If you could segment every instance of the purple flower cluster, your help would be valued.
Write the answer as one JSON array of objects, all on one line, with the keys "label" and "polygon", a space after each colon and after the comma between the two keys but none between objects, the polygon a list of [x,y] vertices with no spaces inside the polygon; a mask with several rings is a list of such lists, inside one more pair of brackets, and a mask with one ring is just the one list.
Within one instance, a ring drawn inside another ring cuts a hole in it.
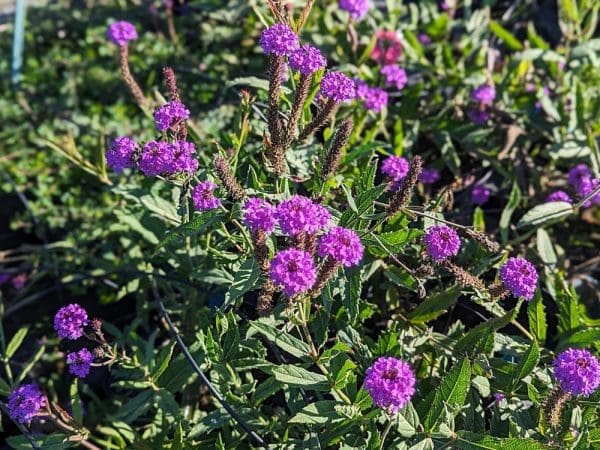
[{"label": "purple flower cluster", "polygon": [[455,230],[445,225],[436,225],[427,229],[425,236],[423,238],[423,243],[426,247],[427,252],[430,257],[436,261],[441,261],[451,256],[454,256],[458,254],[461,245],[459,237]]},{"label": "purple flower cluster", "polygon": [[86,348],[83,348],[77,352],[72,352],[68,354],[66,359],[69,366],[69,370],[71,374],[81,378],[85,378],[89,374],[90,368],[94,358],[93,354]]},{"label": "purple flower cluster", "polygon": [[566,192],[561,190],[557,190],[547,196],[545,201],[548,203],[549,202],[566,202],[570,204],[572,203],[572,201],[570,197]]},{"label": "purple flower cluster", "polygon": [[291,297],[308,291],[316,283],[316,269],[311,255],[307,252],[293,248],[291,248],[277,253],[271,261],[269,274],[271,279],[275,285],[282,287],[285,295]]},{"label": "purple flower cluster", "polygon": [[420,181],[424,184],[433,184],[440,180],[441,176],[439,170],[434,168],[424,168],[419,177],[419,181]]},{"label": "purple flower cluster", "polygon": [[356,97],[356,87],[354,81],[344,74],[340,72],[329,72],[321,79],[320,91],[323,96],[334,101],[335,103],[339,103],[352,100]]},{"label": "purple flower cluster", "polygon": [[115,139],[111,144],[106,153],[106,157],[107,165],[116,172],[121,172],[126,168],[130,168],[135,167],[135,163],[133,157],[139,150],[138,144],[132,139],[126,136],[122,136]]},{"label": "purple flower cluster", "polygon": [[391,155],[383,161],[381,168],[383,174],[387,175],[389,178],[395,182],[401,181],[407,174],[409,170],[409,163],[407,159],[402,157],[399,157],[395,155]]},{"label": "purple flower cluster", "polygon": [[121,46],[126,45],[129,41],[137,39],[138,35],[135,26],[129,22],[125,21],[118,21],[109,25],[107,32],[107,38],[112,42],[117,45]]},{"label": "purple flower cluster", "polygon": [[39,388],[39,387],[33,384],[24,384],[15,389],[8,398],[8,408],[10,417],[17,422],[22,424],[30,422],[46,405],[46,398]]},{"label": "purple flower cluster", "polygon": [[156,127],[158,131],[163,132],[185,120],[189,119],[190,115],[189,109],[183,104],[177,101],[172,101],[160,106],[154,111],[153,115]]},{"label": "purple flower cluster", "polygon": [[72,340],[80,338],[83,334],[84,328],[89,322],[86,310],[77,304],[71,304],[59,309],[54,318],[54,328],[60,337]]},{"label": "purple flower cluster", "polygon": [[496,92],[494,86],[489,84],[482,84],[473,90],[471,94],[471,98],[476,102],[483,106],[488,106],[492,104],[496,96]]},{"label": "purple flower cluster", "polygon": [[582,349],[569,348],[558,355],[553,362],[553,368],[554,374],[562,390],[576,396],[588,397],[596,391],[600,385],[600,363],[596,357],[586,350]]},{"label": "purple flower cluster", "polygon": [[298,37],[288,25],[278,23],[264,30],[260,36],[259,43],[265,53],[280,56],[288,56],[299,47]]},{"label": "purple flower cluster", "polygon": [[218,208],[221,204],[221,200],[217,197],[215,197],[214,192],[217,188],[217,186],[214,182],[206,180],[196,185],[192,191],[192,199],[196,210],[203,211]]},{"label": "purple flower cluster", "polygon": [[500,269],[500,279],[505,287],[509,289],[514,296],[523,298],[528,301],[532,299],[535,292],[538,279],[538,275],[534,266],[527,260],[521,257],[510,257]]},{"label": "purple flower cluster", "polygon": [[468,116],[470,120],[476,124],[481,125],[483,125],[487,123],[490,118],[490,116],[489,112],[485,110],[473,109],[469,109],[467,113]]},{"label": "purple flower cluster", "polygon": [[387,86],[395,86],[397,90],[402,90],[407,82],[407,75],[405,70],[396,65],[392,64],[393,65],[386,65],[382,67],[380,72],[385,78],[385,82]]},{"label": "purple flower cluster", "polygon": [[485,186],[481,184],[477,184],[472,188],[471,199],[472,203],[480,206],[486,203],[489,199],[491,195],[491,190]]},{"label": "purple flower cluster", "polygon": [[322,68],[326,67],[327,63],[326,59],[318,48],[305,44],[296,49],[289,57],[289,64],[292,69],[297,71],[304,75],[309,75]]},{"label": "purple flower cluster", "polygon": [[366,109],[375,112],[379,112],[388,105],[388,93],[384,90],[378,87],[368,87],[364,93],[362,97],[364,105]]},{"label": "purple flower cluster", "polygon": [[277,222],[277,211],[275,207],[266,201],[262,199],[254,197],[255,198],[249,198],[244,205],[243,221],[253,234],[260,231],[270,234],[273,230]]},{"label": "purple flower cluster", "polygon": [[150,141],[144,147],[142,151],[139,163],[139,167],[146,176],[167,175],[171,175],[182,172],[193,173],[198,169],[198,162],[195,157],[196,147],[192,142],[178,141],[171,143],[163,141]]},{"label": "purple flower cluster", "polygon": [[[593,177],[593,173],[589,167],[585,164],[578,164],[570,170],[567,179],[568,183],[571,184],[581,198],[584,198],[591,194],[600,184],[600,180]],[[584,202],[582,206],[587,208],[593,204],[596,205],[600,205],[600,193],[598,193],[585,202]]]},{"label": "purple flower cluster", "polygon": [[294,196],[281,202],[277,208],[276,215],[281,229],[283,233],[289,236],[296,236],[303,232],[310,234],[314,234],[328,226],[330,219],[330,215],[327,209],[321,205],[314,203],[311,199],[298,195]]},{"label": "purple flower cluster", "polygon": [[364,248],[357,233],[353,230],[341,227],[334,227],[320,238],[318,246],[318,256],[323,258],[330,257],[337,262],[341,264],[345,267],[349,267],[357,265],[363,257]]},{"label": "purple flower cluster", "polygon": [[383,409],[389,414],[395,414],[409,403],[415,392],[416,377],[410,365],[404,361],[394,357],[381,357],[376,360],[374,364],[367,369],[364,384],[364,388],[370,395],[375,405]]},{"label": "purple flower cluster", "polygon": [[339,0],[339,8],[349,13],[351,17],[355,20],[359,20],[365,16],[370,8],[370,0]]}]

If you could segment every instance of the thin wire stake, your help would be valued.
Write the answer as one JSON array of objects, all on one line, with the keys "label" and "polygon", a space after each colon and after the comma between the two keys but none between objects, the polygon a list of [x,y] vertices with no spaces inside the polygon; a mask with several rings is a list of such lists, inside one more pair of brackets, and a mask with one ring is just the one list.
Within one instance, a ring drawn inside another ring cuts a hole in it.
[{"label": "thin wire stake", "polygon": [[212,396],[216,398],[243,430],[258,444],[264,448],[268,448],[267,443],[257,434],[250,427],[243,419],[221,395],[216,389],[196,362],[179,334],[176,330],[174,325],[159,295],[155,280],[152,280],[152,286],[153,294],[159,306],[162,315],[166,321],[171,332],[183,354],[202,381],[206,385]]}]

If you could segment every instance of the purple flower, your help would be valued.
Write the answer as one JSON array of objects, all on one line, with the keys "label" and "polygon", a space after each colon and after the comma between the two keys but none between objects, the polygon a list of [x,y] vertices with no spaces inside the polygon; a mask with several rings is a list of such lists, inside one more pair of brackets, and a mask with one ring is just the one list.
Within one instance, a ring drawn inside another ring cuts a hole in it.
[{"label": "purple flower", "polygon": [[329,257],[340,263],[345,267],[350,267],[358,264],[363,257],[364,248],[357,233],[353,230],[341,227],[334,227],[320,238],[318,246],[318,256],[322,258]]},{"label": "purple flower", "polygon": [[491,195],[491,190],[481,184],[477,184],[472,188],[471,199],[472,203],[480,206],[486,203],[489,199]]},{"label": "purple flower", "polygon": [[438,169],[432,168],[425,168],[421,173],[419,180],[424,184],[433,184],[440,180],[441,176],[440,177],[440,172]]},{"label": "purple flower", "polygon": [[565,192],[561,190],[559,190],[552,193],[547,196],[545,201],[548,203],[549,202],[560,202],[558,201],[566,202],[570,204],[572,203],[572,201],[569,195]]},{"label": "purple flower", "polygon": [[93,354],[86,348],[83,348],[77,352],[72,352],[68,354],[66,359],[69,366],[69,370],[72,375],[82,378],[84,378],[89,374],[90,368],[94,358]]},{"label": "purple flower", "polygon": [[426,247],[428,255],[433,259],[437,261],[441,261],[448,257],[457,255],[460,249],[460,240],[458,235],[455,230],[445,225],[438,225],[428,228],[424,237],[423,238],[423,243]]},{"label": "purple flower", "polygon": [[585,182],[590,180],[593,175],[591,169],[585,164],[578,164],[569,171],[567,179],[568,183],[572,185],[575,189],[579,189],[580,185]]},{"label": "purple flower", "polygon": [[174,158],[174,147],[167,142],[159,141],[149,141],[143,148],[139,163],[139,167],[146,176],[154,176],[162,174],[168,174],[172,172],[172,165]]},{"label": "purple flower", "polygon": [[357,78],[353,80],[355,84],[355,94],[356,92],[355,98],[362,99],[364,99],[369,89],[369,87],[367,83],[362,80],[358,78]]},{"label": "purple flower", "polygon": [[380,88],[376,87],[371,87],[373,88],[368,88],[364,97],[364,104],[367,110],[376,112],[380,112],[383,108],[387,106],[388,100],[388,96],[387,92]]},{"label": "purple flower", "polygon": [[324,97],[332,100],[337,103],[348,101],[354,99],[356,96],[356,87],[354,81],[341,72],[329,72],[321,79],[320,91]]},{"label": "purple flower", "polygon": [[137,39],[138,35],[135,26],[129,22],[125,21],[118,21],[109,25],[107,32],[107,38],[112,42],[117,45],[121,46],[126,45],[128,41]]},{"label": "purple flower", "polygon": [[243,221],[253,234],[261,230],[267,234],[272,232],[277,222],[276,209],[273,205],[262,199],[254,197],[247,200],[244,205]]},{"label": "purple flower", "polygon": [[264,30],[260,36],[259,43],[265,53],[280,56],[288,56],[299,47],[298,37],[288,25],[278,23]]},{"label": "purple flower", "polygon": [[201,211],[209,210],[217,208],[221,205],[221,200],[214,196],[214,192],[217,188],[217,186],[214,182],[206,180],[200,183],[194,187],[191,194],[195,209]]},{"label": "purple flower", "polygon": [[196,149],[195,145],[191,142],[183,141],[178,141],[172,144],[173,154],[173,160],[169,172],[172,173],[181,173],[179,172],[193,173],[197,171],[198,167],[198,161],[195,157]]},{"label": "purple flower", "polygon": [[296,49],[289,57],[289,63],[290,67],[304,75],[309,75],[326,66],[327,62],[318,48],[305,44]]},{"label": "purple flower", "polygon": [[280,227],[283,233],[290,236],[295,236],[303,232],[314,234],[326,227],[329,223],[330,215],[326,208],[318,204],[313,203],[309,198],[298,195],[283,201],[278,205],[276,213]]},{"label": "purple flower", "polygon": [[419,33],[417,38],[419,42],[423,45],[429,45],[432,41],[431,37],[428,34],[424,33]]},{"label": "purple flower", "polygon": [[584,397],[588,397],[595,392],[600,385],[600,363],[596,357],[586,350],[582,349],[569,348],[558,355],[553,362],[553,368],[554,374],[562,390],[576,396],[580,395]]},{"label": "purple flower", "polygon": [[[583,180],[577,188],[577,192],[581,198],[584,198],[591,194],[600,184],[600,179],[590,179]],[[586,208],[591,206],[593,204],[600,205],[600,192],[586,201],[581,205]]]},{"label": "purple flower", "polygon": [[46,405],[46,398],[39,388],[39,387],[33,384],[24,384],[14,390],[8,398],[8,408],[10,417],[14,420],[22,424],[30,422]]},{"label": "purple flower", "polygon": [[172,101],[160,106],[154,111],[153,115],[156,127],[158,131],[163,132],[176,125],[182,121],[187,120],[190,116],[190,112],[185,105],[177,101]]},{"label": "purple flower", "polygon": [[270,266],[270,277],[274,284],[283,287],[283,291],[286,296],[292,297],[298,294],[307,292],[314,284],[316,280],[316,269],[311,255],[307,252],[293,248],[277,253],[272,260]]},{"label": "purple flower", "polygon": [[4,274],[0,274],[0,285],[6,284],[11,279],[11,275],[8,273],[2,273]]},{"label": "purple flower", "polygon": [[376,360],[374,364],[367,369],[364,384],[364,388],[370,395],[375,405],[383,409],[389,414],[395,414],[402,409],[408,404],[415,392],[416,377],[409,364],[395,357],[381,357]]},{"label": "purple flower", "polygon": [[351,17],[355,20],[359,20],[366,15],[370,7],[370,0],[339,0],[339,8],[349,13]]},{"label": "purple flower", "polygon": [[26,283],[27,277],[26,273],[22,273],[15,276],[11,279],[11,283],[14,289],[19,290],[23,289]]},{"label": "purple flower", "polygon": [[527,260],[521,257],[510,257],[500,269],[500,278],[504,286],[509,289],[514,296],[518,297],[522,297],[529,302],[533,298],[536,288],[538,277],[535,267]]},{"label": "purple flower", "polygon": [[123,169],[127,168],[131,168],[135,166],[133,159],[134,154],[139,150],[138,144],[132,139],[126,136],[122,136],[115,139],[111,144],[106,153],[106,157],[107,165],[116,172],[122,172]]},{"label": "purple flower", "polygon": [[397,90],[402,90],[407,82],[407,76],[405,70],[396,65],[387,65],[382,67],[380,72],[385,78],[385,82],[387,86],[395,86]]},{"label": "purple flower", "polygon": [[84,329],[83,331],[84,326],[88,324],[88,316],[86,310],[77,304],[70,304],[59,309],[54,318],[54,329],[58,332],[59,337],[74,340],[79,338],[83,335]]},{"label": "purple flower", "polygon": [[478,125],[485,125],[488,121],[490,119],[490,115],[488,111],[484,110],[472,109],[467,110],[467,114],[470,120],[474,123]]},{"label": "purple flower", "polygon": [[386,175],[390,178],[395,181],[399,181],[403,179],[407,174],[409,170],[409,163],[407,159],[402,157],[399,157],[395,155],[391,155],[383,161],[381,168],[382,173]]},{"label": "purple flower", "polygon": [[496,92],[494,86],[487,84],[482,84],[473,90],[470,97],[481,105],[491,105],[496,97]]},{"label": "purple flower", "polygon": [[500,392],[497,392],[493,394],[496,404],[499,404],[501,401],[506,399],[506,397],[504,393]]}]

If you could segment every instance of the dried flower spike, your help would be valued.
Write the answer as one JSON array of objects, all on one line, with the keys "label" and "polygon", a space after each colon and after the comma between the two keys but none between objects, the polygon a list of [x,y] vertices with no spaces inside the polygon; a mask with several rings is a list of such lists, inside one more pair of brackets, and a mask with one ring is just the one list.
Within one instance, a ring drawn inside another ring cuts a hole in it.
[{"label": "dried flower spike", "polygon": [[322,179],[326,179],[328,176],[337,172],[342,156],[342,152],[349,140],[352,131],[353,123],[351,119],[347,118],[340,125],[337,129],[334,136],[330,147],[327,153],[325,160],[321,169],[321,175]]},{"label": "dried flower spike", "polygon": [[242,199],[247,195],[244,189],[235,177],[224,157],[220,155],[217,155],[214,162],[216,174],[221,181],[230,198],[234,201],[238,201]]}]

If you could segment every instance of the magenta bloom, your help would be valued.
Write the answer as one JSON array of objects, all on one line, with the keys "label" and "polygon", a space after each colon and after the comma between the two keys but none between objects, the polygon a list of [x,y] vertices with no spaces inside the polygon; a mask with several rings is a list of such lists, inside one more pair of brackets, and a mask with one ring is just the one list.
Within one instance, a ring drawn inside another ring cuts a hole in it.
[{"label": "magenta bloom", "polygon": [[39,388],[39,387],[33,384],[24,384],[15,389],[8,398],[8,408],[10,417],[17,422],[22,424],[30,422],[46,405],[46,398]]},{"label": "magenta bloom", "polygon": [[533,298],[536,288],[538,277],[535,267],[528,261],[521,257],[510,257],[500,269],[500,278],[504,286],[509,289],[514,296],[518,297],[522,297],[528,301]]},{"label": "magenta bloom", "polygon": [[309,75],[323,68],[327,65],[327,61],[318,48],[305,44],[296,49],[289,57],[289,63],[290,67],[304,75]]},{"label": "magenta bloom", "polygon": [[173,160],[169,172],[172,173],[181,173],[179,172],[193,173],[197,171],[198,167],[198,160],[195,158],[196,150],[194,143],[185,141],[178,141],[172,144],[173,154]]},{"label": "magenta bloom", "polygon": [[471,200],[473,204],[481,206],[486,203],[489,199],[491,195],[491,190],[484,186],[480,184],[476,184],[472,189]]},{"label": "magenta bloom", "polygon": [[572,201],[569,195],[565,192],[561,190],[559,190],[549,194],[546,198],[546,203],[551,202],[560,202],[558,201],[566,202],[570,204],[572,203]]},{"label": "magenta bloom", "polygon": [[270,269],[270,277],[274,284],[283,287],[283,291],[286,296],[292,297],[298,294],[307,292],[316,283],[316,269],[311,255],[307,252],[293,248],[279,252],[275,255],[271,262]]},{"label": "magenta bloom", "polygon": [[280,56],[288,56],[299,47],[298,37],[288,25],[278,23],[264,30],[260,36],[259,43],[265,53]]},{"label": "magenta bloom", "polygon": [[214,191],[217,189],[217,185],[211,181],[204,181],[196,185],[192,191],[192,199],[196,210],[203,211],[218,208],[221,204],[221,200],[214,195]]},{"label": "magenta bloom", "polygon": [[139,167],[146,176],[154,176],[162,174],[168,174],[172,173],[172,165],[174,158],[174,147],[167,142],[159,141],[150,141],[144,145],[139,163]]},{"label": "magenta bloom", "polygon": [[[598,186],[600,183],[600,179],[588,179],[581,182],[577,189],[577,192],[581,198],[584,198],[591,194]],[[591,204],[600,205],[600,193],[598,193],[590,198],[590,199],[584,202],[582,206],[586,208],[591,206]]]},{"label": "magenta bloom", "polygon": [[396,62],[402,54],[403,49],[401,41],[395,31],[378,30],[376,33],[376,44],[371,54],[371,58],[381,65],[390,65],[396,63]]},{"label": "magenta bloom", "polygon": [[467,114],[470,120],[474,123],[478,125],[483,125],[487,124],[487,123],[490,118],[490,114],[488,111],[484,110],[472,109],[467,110]]},{"label": "magenta bloom", "polygon": [[428,255],[434,260],[439,261],[446,259],[448,257],[457,255],[460,249],[460,240],[458,235],[455,230],[445,225],[438,225],[428,228],[424,237],[423,238],[423,243],[426,247]]},{"label": "magenta bloom", "polygon": [[402,157],[391,155],[383,161],[381,168],[383,174],[387,175],[390,178],[395,181],[399,181],[403,179],[407,174],[409,170],[409,163],[407,159]]},{"label": "magenta bloom", "polygon": [[402,90],[407,82],[407,75],[405,70],[396,65],[387,65],[382,67],[380,72],[385,78],[385,82],[387,86],[394,86],[398,90]]},{"label": "magenta bloom", "polygon": [[106,153],[106,161],[108,166],[116,172],[122,172],[123,169],[127,168],[131,168],[135,166],[133,159],[134,154],[139,151],[139,147],[137,143],[130,138],[125,136],[123,136],[115,139],[109,147]]},{"label": "magenta bloom", "polygon": [[341,227],[334,227],[320,238],[318,246],[318,256],[322,258],[330,257],[345,267],[350,267],[358,264],[363,257],[364,248],[357,233],[353,230]]},{"label": "magenta bloom", "polygon": [[94,358],[92,353],[86,348],[83,348],[77,352],[72,352],[68,354],[66,359],[69,366],[69,370],[72,375],[82,378],[84,378],[89,374],[90,368]]},{"label": "magenta bloom", "polygon": [[558,355],[553,362],[553,368],[554,374],[562,390],[576,396],[588,397],[595,392],[600,385],[600,363],[596,357],[586,350],[582,349],[569,348]]},{"label": "magenta bloom", "polygon": [[265,200],[254,197],[249,199],[245,202],[244,206],[243,221],[253,234],[261,230],[267,234],[272,232],[277,222],[276,212],[276,208]]},{"label": "magenta bloom", "polygon": [[121,46],[126,45],[129,41],[137,39],[138,35],[135,26],[129,22],[125,21],[118,21],[109,25],[107,32],[107,38],[112,42],[117,45]]},{"label": "magenta bloom", "polygon": [[276,213],[280,227],[283,233],[290,236],[295,236],[303,232],[314,234],[320,231],[328,225],[330,220],[330,215],[327,209],[320,205],[312,202],[309,198],[298,195],[283,201],[278,205]]},{"label": "magenta bloom", "polygon": [[473,90],[471,94],[472,99],[477,102],[481,105],[485,105],[487,106],[492,104],[496,96],[496,92],[494,86],[487,84],[482,84]]},{"label": "magenta bloom", "polygon": [[389,414],[395,414],[409,403],[415,392],[416,377],[410,365],[404,361],[394,357],[381,357],[376,360],[374,364],[367,369],[364,384],[364,388],[370,395],[374,404],[378,407],[383,409]]},{"label": "magenta bloom", "polygon": [[506,395],[504,393],[500,392],[497,392],[493,394],[496,404],[500,403],[501,401],[506,399]]},{"label": "magenta bloom", "polygon": [[339,8],[349,13],[351,17],[355,20],[359,20],[364,17],[367,13],[370,7],[370,0],[339,0]]},{"label": "magenta bloom", "polygon": [[185,120],[187,120],[190,116],[190,112],[185,105],[177,101],[172,101],[160,106],[154,111],[153,115],[156,127],[158,131],[163,132]]},{"label": "magenta bloom", "polygon": [[422,44],[426,46],[430,44],[431,44],[432,40],[430,36],[428,34],[424,33],[419,33],[417,37],[418,41]]},{"label": "magenta bloom", "polygon": [[593,176],[591,169],[585,164],[578,164],[569,171],[567,179],[568,183],[572,185],[578,191],[583,182],[584,183],[589,181]]},{"label": "magenta bloom", "polygon": [[14,289],[19,290],[23,289],[25,285],[27,280],[27,276],[24,272],[15,276],[11,279],[11,283]]},{"label": "magenta bloom", "polygon": [[375,112],[379,112],[387,106],[388,100],[388,96],[387,92],[380,88],[376,87],[368,88],[364,96],[364,104],[366,109]]},{"label": "magenta bloom", "polygon": [[58,332],[59,337],[74,340],[80,338],[83,334],[84,328],[88,323],[88,316],[86,310],[77,304],[71,304],[59,309],[54,318],[54,329]]},{"label": "magenta bloom", "polygon": [[323,96],[334,101],[334,102],[339,103],[352,100],[356,97],[356,89],[354,81],[341,72],[329,72],[321,79],[320,91]]},{"label": "magenta bloom", "polygon": [[425,168],[421,173],[419,180],[420,181],[424,184],[433,184],[440,180],[441,176],[439,170],[434,168]]}]

